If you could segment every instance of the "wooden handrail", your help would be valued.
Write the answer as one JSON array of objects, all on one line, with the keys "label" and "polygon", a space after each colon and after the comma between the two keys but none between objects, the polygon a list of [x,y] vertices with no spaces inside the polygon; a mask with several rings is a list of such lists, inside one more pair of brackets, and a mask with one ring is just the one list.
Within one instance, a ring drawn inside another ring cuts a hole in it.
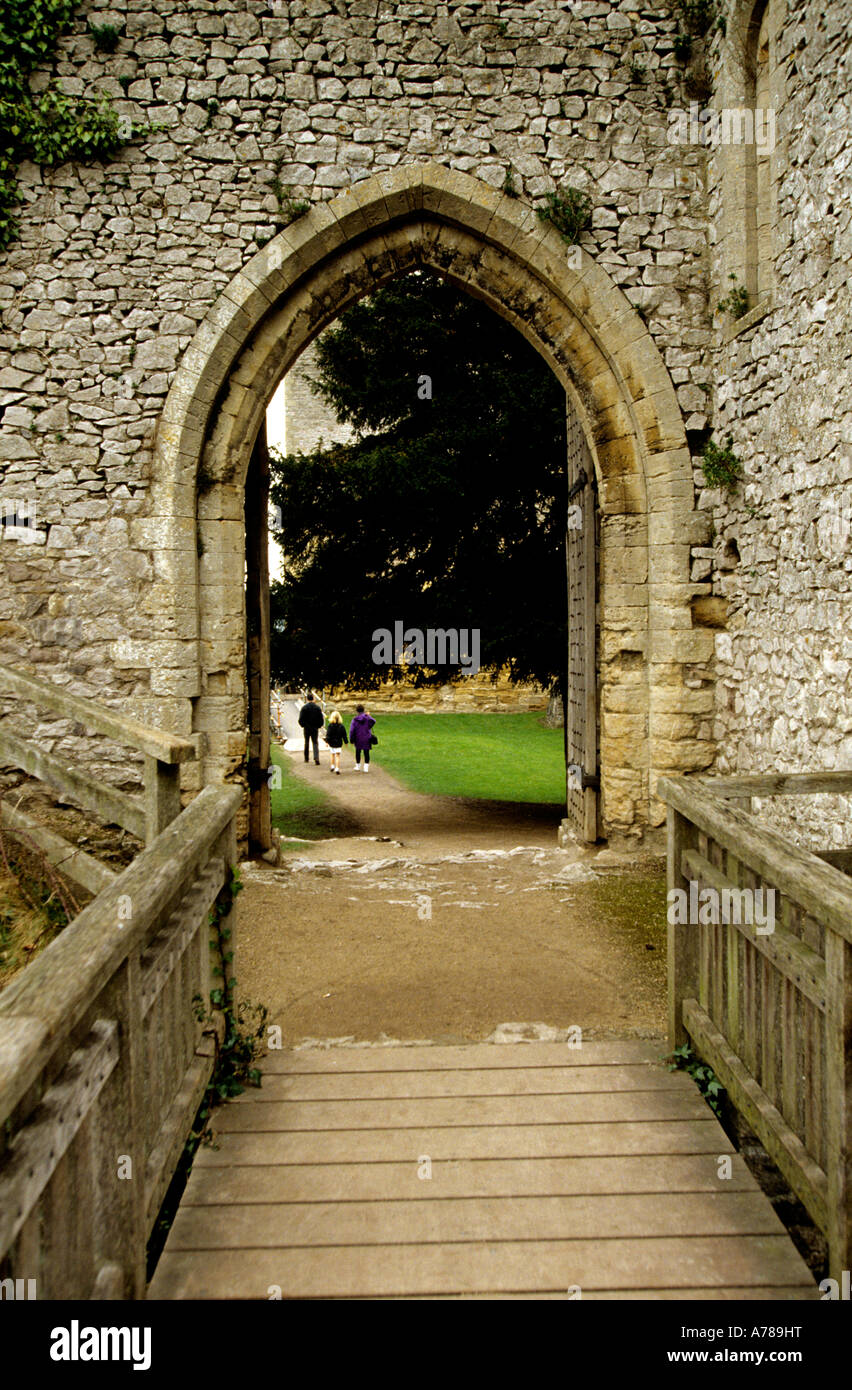
[{"label": "wooden handrail", "polygon": [[110,885],[0,993],[0,1121],[7,1116],[38,1075],[52,1051],[68,1035],[131,951],[138,949],[157,917],[193,882],[210,852],[210,846],[226,828],[241,802],[241,789],[233,786],[211,786],[203,790],[183,813]]},{"label": "wooden handrail", "polygon": [[18,832],[40,848],[48,860],[61,872],[94,894],[100,892],[118,877],[116,871],[40,824],[30,816],[4,801],[0,801],[0,824]]},{"label": "wooden handrail", "polygon": [[[217,961],[228,977],[223,940],[235,943],[232,880],[237,861],[236,813],[242,799],[239,786],[209,786],[0,994],[0,1256],[15,1278],[34,1278],[40,1298],[143,1298],[146,1280],[146,1248],[213,1071],[225,1020],[216,1002]],[[78,1212],[94,1213],[83,1229]]]},{"label": "wooden handrail", "polygon": [[721,798],[768,797],[777,795],[840,794],[852,793],[852,771],[823,771],[815,773],[752,774],[717,777],[705,776],[691,777],[687,779],[690,785],[703,787]]},{"label": "wooden handrail", "polygon": [[80,723],[86,728],[140,751],[144,756],[144,795],[140,797],[127,794],[76,769],[68,763],[0,726],[0,755],[70,797],[102,820],[117,823],[150,844],[181,810],[181,763],[197,758],[195,745],[191,740],[142,725],[95,702],[71,694],[30,674],[0,663],[0,685],[26,701]]},{"label": "wooden handrail", "polygon": [[4,686],[20,696],[59,715],[76,720],[88,729],[127,745],[162,763],[177,764],[195,759],[196,755],[195,745],[188,739],[146,726],[136,720],[113,711],[89,699],[72,695],[53,684],[9,666],[0,664],[0,686]]},{"label": "wooden handrail", "polygon": [[709,779],[663,777],[657,784],[659,798],[739,857],[745,858],[753,869],[774,883],[784,893],[820,919],[847,942],[852,944],[852,879],[807,850],[793,844],[775,831],[761,824],[753,816],[731,806],[708,790]]},{"label": "wooden handrail", "polygon": [[[850,850],[825,851],[823,858],[793,843],[734,803],[756,796],[846,792],[852,789],[852,772],[726,778],[661,778],[657,793],[668,806],[668,975],[670,1040],[673,1048],[688,1042],[713,1070],[828,1240],[830,1277],[839,1280],[852,1254],[852,1064],[848,1048],[852,1030],[852,880],[842,870],[850,865]],[[772,894],[772,922],[766,934],[757,929],[753,893]],[[739,920],[750,903],[752,916]],[[702,898],[711,911],[702,913]]]},{"label": "wooden handrail", "polygon": [[33,743],[7,731],[0,724],[0,761],[8,762],[46,783],[62,795],[72,798],[105,822],[117,824],[144,841],[146,833],[146,814],[142,798],[122,791],[81,771],[62,759],[38,747]]}]

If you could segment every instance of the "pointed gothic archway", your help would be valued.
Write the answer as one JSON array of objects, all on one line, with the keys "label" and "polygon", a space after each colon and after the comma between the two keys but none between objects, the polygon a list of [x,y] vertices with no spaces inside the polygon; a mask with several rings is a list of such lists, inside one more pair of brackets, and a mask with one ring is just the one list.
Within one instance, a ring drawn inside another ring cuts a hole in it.
[{"label": "pointed gothic archway", "polygon": [[671,378],[644,323],[601,266],[583,252],[579,271],[572,269],[561,238],[528,208],[473,178],[432,164],[416,164],[368,179],[311,211],[273,239],[226,287],[185,353],[161,416],[155,452],[153,514],[140,528],[167,547],[176,609],[172,663],[183,674],[188,703],[180,720],[203,737],[202,780],[211,782],[243,772],[246,710],[244,574],[245,552],[244,488],[249,462],[272,393],[304,347],[353,302],[392,277],[418,267],[431,267],[502,314],[538,349],[564,387],[593,469],[600,515],[597,693],[602,831],[638,830],[664,819],[654,794],[657,776],[709,764],[713,747],[698,736],[702,705],[693,698],[712,654],[712,634],[691,628],[689,550],[705,523],[696,513],[689,452]]}]

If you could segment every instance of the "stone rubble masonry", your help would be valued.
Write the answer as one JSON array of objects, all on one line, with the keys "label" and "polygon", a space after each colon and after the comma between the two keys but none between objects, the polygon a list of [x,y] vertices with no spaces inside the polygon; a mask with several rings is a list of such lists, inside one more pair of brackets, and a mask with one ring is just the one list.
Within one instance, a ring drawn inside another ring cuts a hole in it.
[{"label": "stone rubble masonry", "polygon": [[327,710],[336,705],[351,707],[360,702],[365,702],[371,713],[426,712],[509,712],[546,712],[549,702],[549,695],[534,684],[512,684],[504,675],[493,681],[488,677],[471,675],[451,684],[416,688],[412,680],[386,681],[374,691],[340,688],[326,692],[325,703]]},{"label": "stone rubble masonry", "polygon": [[[0,287],[0,493],[35,497],[44,546],[0,540],[0,656],[168,729],[205,738],[214,775],[236,775],[244,755],[241,489],[222,480],[239,474],[250,362],[262,360],[272,302],[307,254],[299,221],[278,234],[275,177],[311,204],[311,257],[322,227],[331,255],[340,223],[328,200],[344,193],[354,229],[362,181],[428,166],[470,176],[485,190],[466,230],[481,237],[497,212],[507,167],[514,169],[518,215],[565,182],[589,190],[595,214],[583,251],[609,278],[609,299],[596,282],[596,340],[588,334],[578,288],[576,331],[562,328],[578,410],[595,403],[595,461],[601,472],[601,758],[607,760],[606,811],[611,825],[661,821],[653,783],[660,771],[717,766],[720,771],[852,766],[850,547],[828,513],[852,504],[849,262],[852,249],[849,0],[788,7],[776,41],[785,80],[774,166],[777,189],[773,304],[735,337],[711,312],[739,255],[731,210],[742,195],[742,172],[720,151],[666,143],[669,107],[689,105],[672,47],[676,24],[667,6],[585,0],[573,10],[549,0],[521,4],[300,0],[116,0],[98,14],[123,32],[116,54],[96,53],[83,8],[37,88],[56,76],[68,93],[110,92],[120,112],[158,128],[103,164],[21,168],[21,235],[4,254]],[[746,479],[731,497],[709,489],[684,444],[712,425],[716,439],[732,433]],[[568,251],[529,214],[511,249],[555,259]],[[525,303],[531,331],[557,362],[557,310],[544,298]],[[717,34],[712,54],[721,100],[734,91],[729,41]],[[504,278],[503,304],[515,295],[508,262],[486,249],[476,275]],[[136,772],[101,744],[88,756],[114,780],[132,780]],[[291,285],[292,325],[320,313],[310,292]],[[806,807],[788,810],[802,834],[837,822]],[[468,253],[445,226],[435,249],[451,265]],[[692,601],[713,596],[727,601],[726,627],[708,618]],[[243,272],[264,243],[271,277],[259,286]],[[399,219],[412,194],[402,179],[387,208]],[[740,33],[748,7],[731,0],[727,34]],[[632,354],[628,375],[606,374],[601,363]],[[636,430],[643,432],[644,474],[633,465]],[[188,768],[188,792],[206,775],[203,761]],[[368,285],[353,251],[352,282]],[[243,366],[228,380],[222,356]],[[78,730],[55,730],[70,747]],[[264,380],[267,401],[281,378]],[[199,384],[182,395],[192,368]]]},{"label": "stone rubble masonry", "polygon": [[[772,162],[776,190],[769,285],[752,296],[752,313],[714,337],[709,365],[715,438],[730,437],[744,467],[744,483],[731,495],[701,487],[698,506],[712,522],[711,541],[693,554],[692,576],[712,581],[713,591],[728,602],[725,629],[715,631],[716,694],[713,727],[719,773],[852,769],[852,303],[849,291],[852,217],[852,4],[790,6],[788,14],[773,0],[770,15],[777,23],[773,101],[778,132]],[[731,272],[749,283],[748,251],[731,220],[731,211],[746,195],[734,148],[719,146],[708,161],[710,304],[727,291]],[[850,799],[787,797],[764,804],[773,821],[805,845],[849,845]],[[718,105],[735,106],[738,88],[737,45],[718,43]]]}]

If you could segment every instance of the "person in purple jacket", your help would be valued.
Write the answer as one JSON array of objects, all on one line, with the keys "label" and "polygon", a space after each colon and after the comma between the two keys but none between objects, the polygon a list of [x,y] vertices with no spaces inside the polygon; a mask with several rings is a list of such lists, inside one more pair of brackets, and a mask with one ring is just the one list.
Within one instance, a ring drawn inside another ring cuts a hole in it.
[{"label": "person in purple jacket", "polygon": [[375,721],[360,703],[356,708],[356,713],[351,722],[349,736],[355,750],[356,766],[355,771],[361,770],[360,766],[362,752],[364,757],[363,772],[367,773],[369,769],[372,738],[372,731]]}]

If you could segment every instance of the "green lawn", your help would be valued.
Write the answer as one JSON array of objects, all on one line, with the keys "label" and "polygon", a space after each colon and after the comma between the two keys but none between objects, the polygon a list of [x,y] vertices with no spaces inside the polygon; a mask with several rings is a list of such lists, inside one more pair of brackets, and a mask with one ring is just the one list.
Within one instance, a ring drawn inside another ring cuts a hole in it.
[{"label": "green lawn", "polygon": [[[375,716],[378,745],[373,754],[378,764],[411,789],[426,793],[480,799],[562,805],[565,795],[565,775],[563,730],[544,728],[542,711],[517,713],[411,713]],[[340,710],[348,728],[353,711]]]},{"label": "green lawn", "polygon": [[[347,815],[333,804],[322,790],[306,784],[292,773],[292,758],[273,744],[271,751],[271,760],[283,770],[282,787],[270,791],[272,825],[284,835],[300,837],[304,842],[352,833]],[[320,770],[328,775],[325,762]],[[287,848],[299,848],[291,843]]]}]

